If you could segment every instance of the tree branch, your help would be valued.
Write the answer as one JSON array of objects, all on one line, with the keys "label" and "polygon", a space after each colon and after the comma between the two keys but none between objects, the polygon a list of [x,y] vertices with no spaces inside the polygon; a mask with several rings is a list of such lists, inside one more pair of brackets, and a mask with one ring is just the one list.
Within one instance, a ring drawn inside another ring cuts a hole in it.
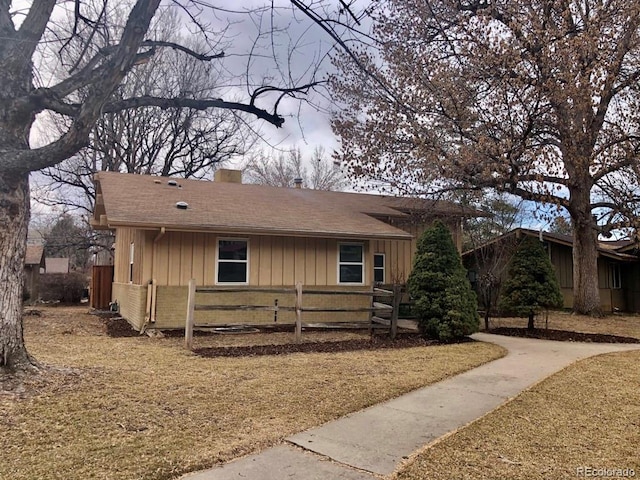
[{"label": "tree branch", "polygon": [[203,61],[210,61],[216,59],[222,58],[226,55],[224,51],[212,55],[208,55],[200,54],[182,45],[173,42],[153,40],[146,40],[141,43],[141,46],[146,47],[161,47],[170,48],[175,50],[180,51],[197,59]]},{"label": "tree branch", "polygon": [[284,124],[284,118],[276,113],[270,113],[251,104],[245,104],[237,102],[230,102],[219,99],[200,99],[178,98],[164,98],[148,96],[143,96],[139,97],[131,98],[106,103],[101,111],[104,113],[111,113],[127,109],[149,106],[159,107],[164,109],[171,108],[191,108],[197,110],[205,110],[211,108],[219,108],[246,112],[270,123],[279,128]]},{"label": "tree branch", "polygon": [[0,31],[5,35],[10,35],[15,33],[15,27],[11,18],[10,11],[11,0],[0,0]]},{"label": "tree branch", "polygon": [[33,3],[27,15],[18,32],[18,42],[14,47],[14,51],[17,56],[16,60],[23,61],[30,61],[50,19],[56,0],[41,0]]}]

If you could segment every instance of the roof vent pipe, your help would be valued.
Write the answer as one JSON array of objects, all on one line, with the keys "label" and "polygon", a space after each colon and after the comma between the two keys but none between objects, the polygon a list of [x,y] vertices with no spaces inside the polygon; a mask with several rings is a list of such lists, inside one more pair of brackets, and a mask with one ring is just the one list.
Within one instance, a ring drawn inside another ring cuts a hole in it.
[{"label": "roof vent pipe", "polygon": [[303,182],[302,178],[298,177],[295,177],[293,181],[296,189],[300,189],[302,188],[302,184]]}]

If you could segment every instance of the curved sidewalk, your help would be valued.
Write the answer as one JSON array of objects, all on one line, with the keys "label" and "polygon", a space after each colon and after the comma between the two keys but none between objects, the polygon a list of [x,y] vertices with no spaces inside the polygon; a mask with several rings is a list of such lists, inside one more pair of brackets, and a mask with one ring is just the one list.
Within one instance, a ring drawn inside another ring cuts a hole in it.
[{"label": "curved sidewalk", "polygon": [[184,476],[184,480],[277,480],[291,478],[302,480],[322,480],[326,479],[367,480],[389,474],[394,471],[398,464],[412,453],[440,437],[463,426],[489,412],[534,384],[580,359],[604,353],[640,349],[640,344],[604,344],[560,342],[510,337],[479,333],[472,336],[477,340],[498,344],[508,350],[508,354],[504,357],[450,378],[289,437],[284,444],[212,469]]}]

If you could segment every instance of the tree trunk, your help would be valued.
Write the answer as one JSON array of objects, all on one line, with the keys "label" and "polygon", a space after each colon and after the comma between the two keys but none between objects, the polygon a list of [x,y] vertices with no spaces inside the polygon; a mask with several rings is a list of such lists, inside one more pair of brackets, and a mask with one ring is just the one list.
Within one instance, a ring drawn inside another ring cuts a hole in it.
[{"label": "tree trunk", "polygon": [[535,324],[534,320],[535,318],[535,313],[532,311],[531,310],[528,317],[528,321],[527,328],[529,330],[534,330],[535,328]]},{"label": "tree trunk", "polygon": [[575,201],[576,208],[571,212],[573,225],[573,310],[578,313],[592,315],[601,315],[601,310],[597,261],[597,233],[591,211],[589,194],[590,188],[583,188],[571,193],[572,201]]},{"label": "tree trunk", "polygon": [[0,176],[0,224],[3,226],[0,231],[0,369],[8,370],[31,369],[35,364],[26,351],[23,338],[22,319],[22,303],[24,276],[24,264],[29,213],[29,192],[28,173],[15,176]]}]

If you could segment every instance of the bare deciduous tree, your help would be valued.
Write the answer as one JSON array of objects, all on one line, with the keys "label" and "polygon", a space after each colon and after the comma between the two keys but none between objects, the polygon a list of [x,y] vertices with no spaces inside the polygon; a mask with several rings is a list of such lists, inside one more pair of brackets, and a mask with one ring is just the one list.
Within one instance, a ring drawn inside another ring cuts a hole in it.
[{"label": "bare deciduous tree", "polygon": [[341,71],[332,81],[334,96],[348,107],[335,116],[334,126],[342,141],[339,158],[350,166],[351,175],[387,179],[426,194],[434,189],[491,188],[533,201],[555,204],[569,212],[574,230],[574,310],[583,313],[600,313],[600,299],[597,274],[597,235],[636,221],[615,191],[618,176],[637,165],[640,146],[640,3],[618,0],[599,2],[590,0],[558,2],[550,0],[501,2],[444,0],[436,1],[390,0],[374,17],[373,41],[380,51],[350,51],[337,61]]},{"label": "bare deciduous tree", "polygon": [[249,156],[248,160],[243,167],[243,173],[249,182],[280,187],[293,187],[296,179],[300,179],[303,187],[318,190],[341,190],[346,187],[347,183],[345,178],[338,166],[333,163],[325,154],[323,147],[316,147],[307,167],[304,162],[300,149],[291,149],[287,154],[281,153],[276,156],[269,156],[262,154]]},{"label": "bare deciduous tree", "polygon": [[[141,107],[154,107],[164,109],[184,108],[202,111],[216,109],[241,112],[279,127],[285,122],[278,110],[283,97],[306,93],[317,83],[312,77],[306,82],[284,75],[278,83],[263,81],[257,84],[247,81],[247,93],[242,99],[237,91],[222,90],[203,99],[177,93],[166,97],[153,93],[131,96],[115,94],[124,79],[150,60],[160,49],[171,48],[204,62],[213,62],[225,57],[223,52],[214,50],[215,44],[210,43],[210,52],[198,52],[177,44],[151,37],[147,34],[152,20],[160,8],[160,0],[138,0],[129,8],[122,29],[107,42],[98,41],[103,16],[110,6],[109,0],[102,0],[100,9],[87,9],[87,3],[79,0],[61,3],[61,8],[72,6],[74,13],[74,22],[71,29],[58,37],[59,52],[77,40],[81,46],[83,53],[75,64],[69,65],[51,58],[38,57],[53,44],[44,42],[45,32],[52,30],[58,18],[54,14],[57,0],[39,0],[17,12],[13,11],[10,0],[2,0],[0,4],[0,158],[0,287],[0,368],[30,370],[38,368],[24,347],[22,328],[22,307],[23,269],[30,203],[29,173],[55,165],[73,156],[87,145],[97,120],[103,115]],[[57,137],[43,142],[37,148],[30,145],[30,137],[36,116],[48,111],[66,118],[66,129]],[[206,3],[174,0],[169,8],[180,8],[190,16],[198,30],[210,40],[214,33],[198,15]]]},{"label": "bare deciduous tree", "polygon": [[[247,126],[248,120],[231,110],[203,111],[187,108],[172,108],[168,109],[140,107],[106,114],[99,118],[90,134],[88,145],[71,158],[42,171],[37,181],[38,187],[34,194],[35,200],[47,205],[60,205],[88,213],[93,212],[94,196],[93,174],[97,171],[118,171],[130,173],[202,178],[209,176],[216,167],[236,155],[241,155],[251,146],[254,135]],[[120,99],[146,95],[173,96],[205,99],[215,94],[217,84],[223,84],[227,79],[209,63],[172,49],[162,49],[124,78],[113,97]],[[180,33],[180,24],[176,10],[167,10],[152,24],[149,34],[163,41],[184,45],[195,51],[203,51],[206,47],[203,41],[183,37]],[[110,39],[117,36],[122,27],[122,8],[113,8],[103,16],[96,38],[104,43],[99,48],[105,48]],[[84,49],[80,41],[70,43],[63,53],[65,63],[72,64],[79,62]],[[61,134],[67,126],[66,119],[52,114],[50,120],[44,124]],[[128,2],[121,0],[115,7],[127,6]],[[73,15],[69,13],[68,23],[74,21]]]}]

